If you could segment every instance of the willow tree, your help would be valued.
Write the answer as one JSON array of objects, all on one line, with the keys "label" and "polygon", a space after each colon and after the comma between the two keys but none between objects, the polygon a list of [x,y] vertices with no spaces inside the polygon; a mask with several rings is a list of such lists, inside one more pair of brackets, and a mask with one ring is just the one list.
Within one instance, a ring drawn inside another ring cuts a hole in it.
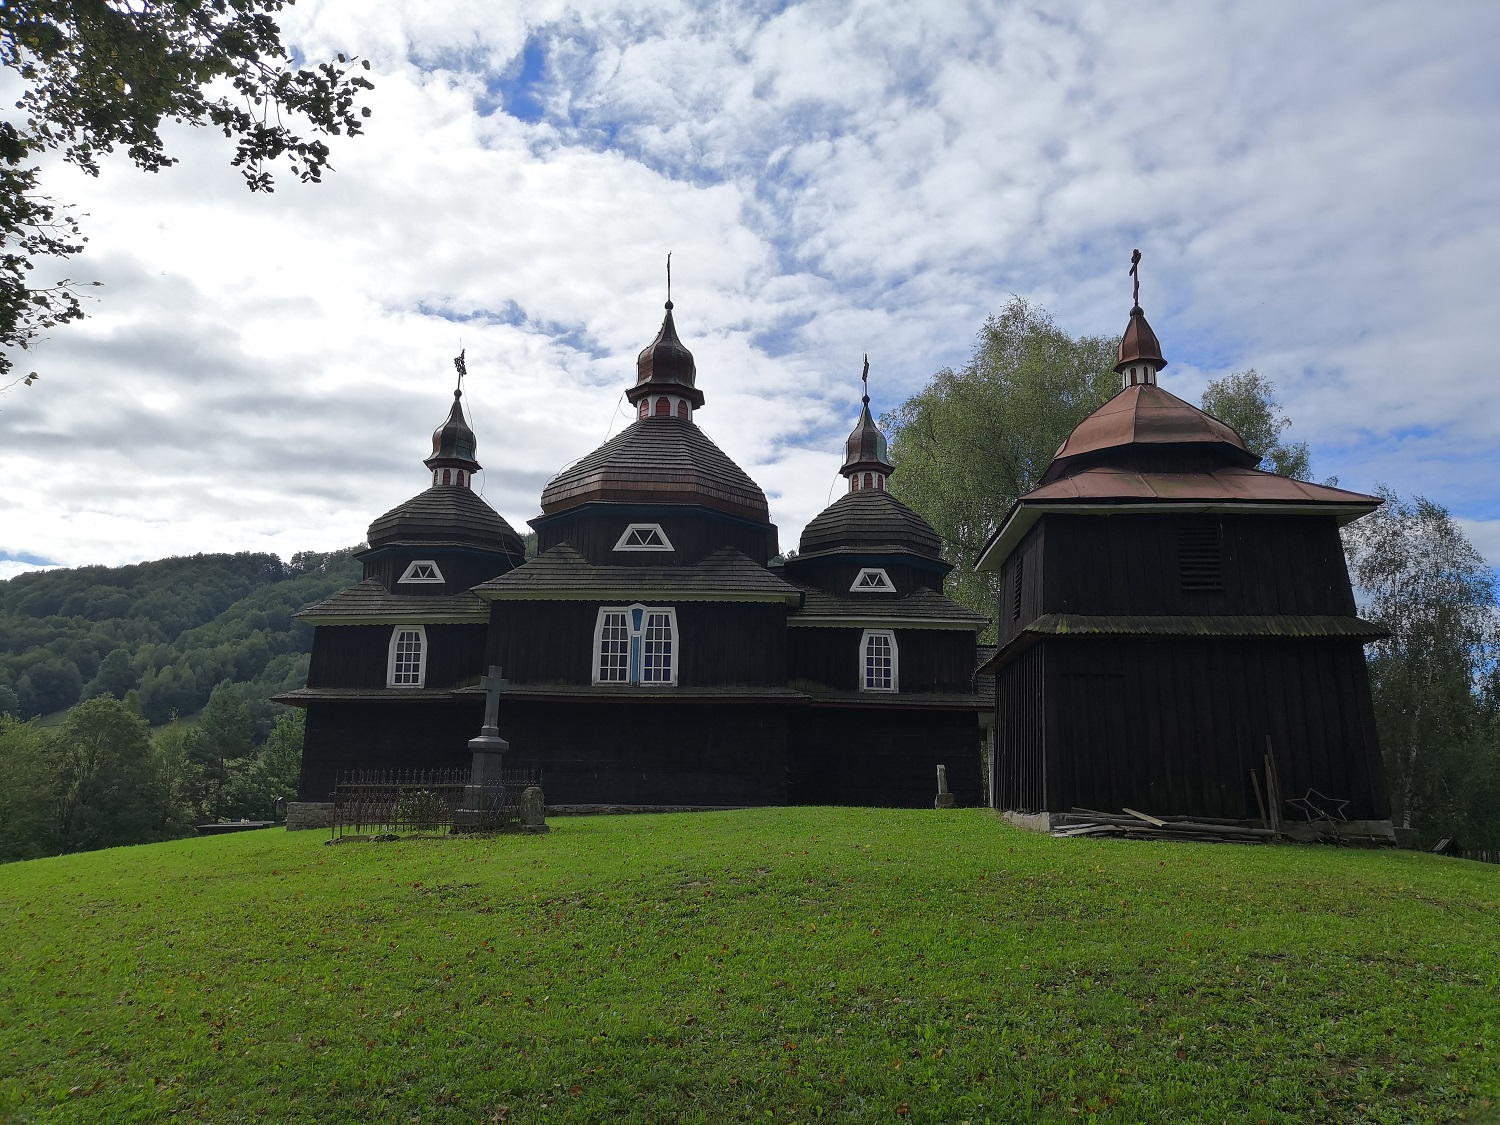
[{"label": "willow tree", "polygon": [[1201,397],[1202,410],[1234,426],[1251,450],[1263,456],[1261,468],[1301,480],[1310,478],[1310,458],[1307,443],[1290,441],[1285,434],[1291,423],[1275,396],[1275,383],[1251,369],[1210,382]]},{"label": "willow tree", "polygon": [[1500,847],[1500,627],[1496,612],[1496,581],[1487,563],[1443,506],[1421,496],[1408,500],[1382,488],[1383,507],[1345,529],[1345,544],[1363,613],[1391,632],[1369,649],[1371,688],[1395,820],[1428,836],[1453,835],[1474,846]]}]

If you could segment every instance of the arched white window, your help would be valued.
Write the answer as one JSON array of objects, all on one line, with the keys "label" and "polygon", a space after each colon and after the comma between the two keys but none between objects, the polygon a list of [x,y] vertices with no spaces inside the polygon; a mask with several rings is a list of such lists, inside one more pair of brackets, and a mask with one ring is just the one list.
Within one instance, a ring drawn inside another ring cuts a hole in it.
[{"label": "arched white window", "polygon": [[418,688],[424,685],[427,650],[424,626],[419,625],[398,625],[393,628],[389,645],[388,664],[388,686],[400,688]]},{"label": "arched white window", "polygon": [[605,607],[600,610],[596,622],[593,669],[593,683],[598,684],[676,685],[678,658],[677,651],[675,609],[667,607],[649,607],[638,604],[627,607]]},{"label": "arched white window", "polygon": [[406,569],[397,582],[404,583],[442,583],[444,578],[435,560],[414,560]]},{"label": "arched white window", "polygon": [[862,568],[850,588],[850,592],[894,592],[895,588],[886,571],[881,568]]},{"label": "arched white window", "polygon": [[893,632],[888,630],[865,630],[862,636],[860,648],[860,686],[862,691],[895,692],[899,690],[899,660],[897,643]]},{"label": "arched white window", "polygon": [[614,551],[670,551],[674,549],[661,526],[657,524],[636,523],[628,526],[615,545]]}]

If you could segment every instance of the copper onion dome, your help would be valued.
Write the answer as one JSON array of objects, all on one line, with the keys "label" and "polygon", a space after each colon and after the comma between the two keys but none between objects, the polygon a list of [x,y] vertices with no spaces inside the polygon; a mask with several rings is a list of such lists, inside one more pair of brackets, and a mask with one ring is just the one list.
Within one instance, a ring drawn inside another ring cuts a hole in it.
[{"label": "copper onion dome", "polygon": [[633,404],[650,395],[661,393],[680,395],[697,407],[703,406],[704,396],[695,386],[696,370],[693,355],[679,340],[672,314],[673,304],[669,299],[665,304],[666,312],[660,330],[650,344],[640,352],[637,361],[637,383],[626,391],[627,399]]},{"label": "copper onion dome", "polygon": [[429,469],[446,468],[459,468],[471,473],[481,468],[475,457],[477,446],[475,435],[464,418],[461,402],[462,391],[455,389],[454,400],[447,419],[432,434],[432,454],[424,463]]}]

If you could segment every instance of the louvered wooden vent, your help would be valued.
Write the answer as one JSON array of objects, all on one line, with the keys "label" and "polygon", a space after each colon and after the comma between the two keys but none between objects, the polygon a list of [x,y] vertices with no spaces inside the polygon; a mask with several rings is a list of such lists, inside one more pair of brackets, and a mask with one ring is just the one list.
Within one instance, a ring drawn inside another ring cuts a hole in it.
[{"label": "louvered wooden vent", "polygon": [[1222,566],[1220,543],[1220,529],[1218,523],[1190,523],[1177,527],[1177,552],[1181,588],[1185,591],[1219,591],[1223,589]]},{"label": "louvered wooden vent", "polygon": [[1024,578],[1024,556],[1018,555],[1016,559],[1012,597],[1012,613],[1013,619],[1019,619],[1021,615]]}]

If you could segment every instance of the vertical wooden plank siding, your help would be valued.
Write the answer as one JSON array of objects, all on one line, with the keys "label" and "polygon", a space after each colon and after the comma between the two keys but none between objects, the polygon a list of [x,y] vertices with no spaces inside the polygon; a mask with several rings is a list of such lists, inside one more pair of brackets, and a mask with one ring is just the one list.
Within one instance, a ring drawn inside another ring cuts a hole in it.
[{"label": "vertical wooden plank siding", "polygon": [[[316,627],[307,683],[312,688],[384,688],[387,684],[390,641],[395,625],[320,626]],[[486,629],[484,625],[448,625],[428,624],[423,626],[428,646],[424,687],[446,688],[472,680],[482,666]]]},{"label": "vertical wooden plank siding", "polygon": [[1002,809],[1036,813],[1046,808],[1043,654],[1041,646],[1034,646],[1019,655],[997,674],[996,724],[997,796]]},{"label": "vertical wooden plank siding", "polygon": [[[721,602],[677,602],[652,600],[650,605],[675,608],[678,631],[678,686],[784,686],[786,682],[786,607],[779,603]],[[592,683],[596,624],[600,607],[634,604],[634,598],[626,597],[611,601],[497,601],[491,606],[490,663],[499,663],[511,681],[518,684],[588,684]]]},{"label": "vertical wooden plank siding", "polygon": [[[1267,735],[1271,738],[1286,798],[1301,797],[1310,789],[1350,803],[1344,814],[1353,819],[1388,818],[1372,726],[1360,720],[1363,656],[1358,642],[1330,639],[1126,638],[1048,638],[1001,672],[999,720],[1005,768],[1035,769],[1026,755],[1026,737],[1035,727],[1026,721],[1022,661],[1038,650],[1048,652],[1046,729],[1049,757],[1045,767],[1046,809],[1060,813],[1077,806],[1117,811],[1127,805],[1154,813],[1250,818],[1259,816],[1248,771],[1260,772]],[[1037,779],[1003,777],[1010,800],[1028,801]],[[1025,804],[1006,806],[1035,811]]]}]

